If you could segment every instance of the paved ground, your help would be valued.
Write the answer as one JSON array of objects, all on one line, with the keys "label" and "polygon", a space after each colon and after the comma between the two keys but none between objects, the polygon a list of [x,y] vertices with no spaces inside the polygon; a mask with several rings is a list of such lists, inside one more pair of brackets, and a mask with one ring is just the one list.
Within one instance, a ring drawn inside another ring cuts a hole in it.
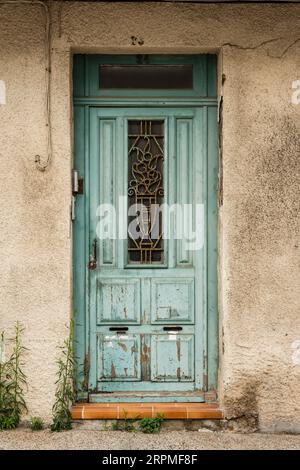
[{"label": "paved ground", "polygon": [[239,434],[230,432],[194,431],[163,431],[158,435],[152,435],[115,431],[88,430],[78,429],[61,433],[52,433],[47,430],[33,432],[28,429],[16,429],[18,430],[0,432],[0,450],[9,449],[64,449],[131,450],[136,449],[153,450],[200,449],[300,449],[300,435],[248,434]]}]

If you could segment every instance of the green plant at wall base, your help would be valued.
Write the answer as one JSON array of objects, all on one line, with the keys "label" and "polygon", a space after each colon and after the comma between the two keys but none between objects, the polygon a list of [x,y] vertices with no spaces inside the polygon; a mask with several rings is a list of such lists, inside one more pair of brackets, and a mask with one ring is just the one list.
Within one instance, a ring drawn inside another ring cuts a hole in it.
[{"label": "green plant at wall base", "polygon": [[74,403],[76,394],[75,391],[74,381],[75,373],[75,364],[73,346],[73,322],[71,322],[69,336],[61,349],[61,356],[57,362],[58,367],[55,397],[55,402],[52,409],[53,413],[53,421],[51,427],[51,431],[57,432],[72,429],[70,406]]},{"label": "green plant at wall base", "polygon": [[13,352],[10,360],[12,368],[11,375],[12,380],[11,381],[13,401],[13,414],[19,424],[19,419],[22,411],[27,411],[26,403],[24,397],[24,388],[27,386],[26,377],[23,371],[23,355],[26,349],[21,342],[21,336],[24,330],[18,321],[15,328],[15,336]]},{"label": "green plant at wall base", "polygon": [[24,397],[24,389],[26,386],[26,377],[23,371],[23,355],[26,349],[22,344],[21,337],[23,330],[19,322],[17,322],[15,328],[14,344],[12,353],[7,361],[5,361],[4,354],[4,347],[5,343],[4,338],[4,333],[2,332],[0,340],[0,430],[16,428],[19,423],[22,411],[28,411]]},{"label": "green plant at wall base", "polygon": [[2,331],[0,341],[0,429],[10,429],[15,426],[14,424],[14,420],[11,419],[10,415],[12,407],[12,397],[10,392],[11,388],[10,365],[8,361],[6,363],[4,356],[4,348],[5,342],[4,333]]},{"label": "green plant at wall base", "polygon": [[115,431],[123,430],[119,422],[120,421],[114,421],[116,422],[112,423],[112,430]]},{"label": "green plant at wall base", "polygon": [[30,429],[33,431],[38,431],[43,429],[44,425],[43,420],[39,417],[31,417],[30,420]]},{"label": "green plant at wall base", "polygon": [[112,430],[117,431],[135,432],[137,430],[136,429],[134,425],[139,419],[139,418],[138,414],[135,418],[128,418],[128,412],[125,410],[123,410],[123,419],[118,420],[113,423],[112,426]]},{"label": "green plant at wall base", "polygon": [[114,431],[118,431],[135,432],[136,430],[134,423],[137,421],[132,419],[131,419],[127,419],[123,421],[122,420],[118,421],[115,421],[112,425],[112,430]]},{"label": "green plant at wall base", "polygon": [[144,433],[159,433],[161,428],[161,424],[162,424],[164,418],[162,414],[157,414],[157,416],[153,418],[144,418],[139,422],[139,426],[140,430]]},{"label": "green plant at wall base", "polygon": [[7,415],[3,414],[0,418],[0,431],[14,429],[18,426],[18,421],[15,416],[11,415]]}]

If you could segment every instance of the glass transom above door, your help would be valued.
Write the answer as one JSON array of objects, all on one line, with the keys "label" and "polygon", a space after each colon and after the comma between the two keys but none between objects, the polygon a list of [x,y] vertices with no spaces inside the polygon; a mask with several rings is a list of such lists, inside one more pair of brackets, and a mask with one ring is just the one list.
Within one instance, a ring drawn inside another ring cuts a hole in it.
[{"label": "glass transom above door", "polygon": [[216,98],[216,55],[175,55],[171,57],[160,55],[138,55],[133,56],[119,55],[112,56],[98,55],[77,56],[77,62],[82,61],[81,65],[86,69],[84,80],[74,82],[74,94],[75,98],[82,96],[105,98],[143,98],[147,97],[174,98],[202,98],[207,97]]}]

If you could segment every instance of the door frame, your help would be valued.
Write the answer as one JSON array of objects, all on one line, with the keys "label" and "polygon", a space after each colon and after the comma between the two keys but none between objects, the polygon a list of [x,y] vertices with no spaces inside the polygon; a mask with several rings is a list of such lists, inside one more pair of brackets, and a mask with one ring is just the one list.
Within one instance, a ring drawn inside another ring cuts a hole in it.
[{"label": "door frame", "polygon": [[165,93],[162,97],[145,92],[137,97],[128,97],[128,92],[120,96],[120,92],[107,96],[99,95],[93,85],[96,79],[96,65],[103,62],[110,63],[127,63],[135,60],[136,56],[119,56],[81,55],[74,55],[73,76],[74,138],[74,168],[78,172],[82,194],[76,194],[75,209],[75,218],[73,226],[73,282],[74,346],[77,368],[76,383],[78,400],[88,400],[88,381],[90,365],[89,287],[89,271],[87,267],[90,251],[89,234],[89,194],[86,190],[89,186],[88,166],[89,162],[89,115],[90,107],[120,107],[133,106],[162,107],[172,106],[181,107],[202,107],[207,129],[205,154],[208,158],[206,162],[207,199],[206,212],[207,227],[206,240],[206,263],[207,267],[206,278],[207,289],[206,294],[206,327],[203,338],[204,348],[204,380],[206,393],[216,398],[218,365],[218,283],[217,268],[218,264],[217,241],[218,212],[217,199],[218,173],[218,156],[217,87],[216,83],[217,55],[206,55],[164,56],[150,55],[150,62],[171,64],[194,63],[201,86],[196,86],[191,94],[184,93],[179,96]]}]

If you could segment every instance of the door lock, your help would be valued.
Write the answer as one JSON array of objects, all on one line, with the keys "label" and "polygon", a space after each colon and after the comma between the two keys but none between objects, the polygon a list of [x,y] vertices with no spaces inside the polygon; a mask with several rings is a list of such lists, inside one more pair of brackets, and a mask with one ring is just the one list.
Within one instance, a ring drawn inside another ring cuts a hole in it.
[{"label": "door lock", "polygon": [[88,265],[88,269],[91,270],[95,270],[97,266],[97,239],[95,238],[93,242],[92,249],[93,247],[93,252],[94,253],[90,254],[90,259]]}]

